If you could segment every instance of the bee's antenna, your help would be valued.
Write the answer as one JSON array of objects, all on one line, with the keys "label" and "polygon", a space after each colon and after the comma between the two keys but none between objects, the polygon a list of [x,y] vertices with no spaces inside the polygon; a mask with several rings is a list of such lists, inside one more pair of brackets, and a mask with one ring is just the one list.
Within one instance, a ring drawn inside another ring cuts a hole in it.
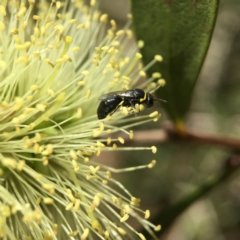
[{"label": "bee's antenna", "polygon": [[159,98],[154,98],[153,100],[155,101],[156,100],[164,102],[168,102],[167,101]]}]

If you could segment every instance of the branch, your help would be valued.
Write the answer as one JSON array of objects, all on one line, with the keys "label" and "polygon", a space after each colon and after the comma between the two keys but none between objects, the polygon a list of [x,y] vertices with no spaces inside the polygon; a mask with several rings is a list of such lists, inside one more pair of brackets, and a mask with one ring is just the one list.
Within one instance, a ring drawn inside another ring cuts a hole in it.
[{"label": "branch", "polygon": [[[189,142],[194,143],[209,144],[221,146],[230,148],[236,150],[240,150],[240,140],[238,139],[217,135],[211,135],[207,133],[199,132],[195,131],[187,130],[180,132],[176,130],[173,125],[167,124],[162,129],[158,130],[136,131],[134,133],[134,139],[130,140],[124,133],[122,136],[125,140],[125,145],[132,145],[141,144],[156,145],[162,143],[173,141]],[[118,135],[119,137],[119,132]]]}]

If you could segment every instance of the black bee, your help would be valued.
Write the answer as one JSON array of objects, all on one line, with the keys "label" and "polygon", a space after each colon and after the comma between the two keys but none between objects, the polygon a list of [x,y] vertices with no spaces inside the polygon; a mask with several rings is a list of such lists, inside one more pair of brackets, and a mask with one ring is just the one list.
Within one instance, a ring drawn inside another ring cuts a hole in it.
[{"label": "black bee", "polygon": [[144,104],[148,108],[152,107],[155,100],[158,100],[166,102],[165,100],[152,98],[154,97],[151,95],[153,94],[144,92],[142,89],[134,89],[130,90],[122,91],[111,92],[103,95],[98,99],[101,100],[97,110],[98,119],[102,119],[106,118],[108,114],[112,115],[120,106],[130,107],[135,108],[136,103],[137,104]]}]

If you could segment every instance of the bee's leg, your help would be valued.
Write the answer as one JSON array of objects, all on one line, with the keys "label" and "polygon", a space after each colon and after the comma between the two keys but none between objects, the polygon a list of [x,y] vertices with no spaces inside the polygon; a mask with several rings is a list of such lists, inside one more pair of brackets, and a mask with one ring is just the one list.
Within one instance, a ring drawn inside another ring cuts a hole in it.
[{"label": "bee's leg", "polygon": [[132,109],[133,108],[135,116],[137,116],[135,106],[133,102],[134,101],[129,101],[131,105]]},{"label": "bee's leg", "polygon": [[118,109],[119,107],[120,109],[120,105],[121,107],[124,101],[121,101],[117,107],[108,115],[112,116]]},{"label": "bee's leg", "polygon": [[111,116],[117,111],[120,106],[119,104],[109,115]]}]

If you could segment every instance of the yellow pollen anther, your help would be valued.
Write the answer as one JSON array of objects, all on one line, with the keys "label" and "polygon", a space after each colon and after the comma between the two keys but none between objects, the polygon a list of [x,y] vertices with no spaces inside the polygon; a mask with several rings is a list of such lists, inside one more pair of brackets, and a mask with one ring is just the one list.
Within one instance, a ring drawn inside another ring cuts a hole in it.
[{"label": "yellow pollen anther", "polygon": [[56,8],[59,9],[62,7],[63,3],[59,1],[57,1],[56,4]]},{"label": "yellow pollen anther", "polygon": [[41,21],[41,17],[37,15],[35,15],[34,14],[33,19],[37,21]]},{"label": "yellow pollen anther", "polygon": [[0,5],[0,11],[3,16],[6,16],[6,10],[4,6],[2,5]]},{"label": "yellow pollen anther", "polygon": [[48,22],[47,24],[46,22],[45,29],[47,29],[53,25],[53,22]]},{"label": "yellow pollen anther", "polygon": [[64,26],[60,24],[58,26],[57,24],[54,28],[56,32],[61,34],[64,30]]},{"label": "yellow pollen anther", "polygon": [[111,172],[109,171],[106,172],[107,178],[109,178],[110,180],[111,176]]},{"label": "yellow pollen anther", "polygon": [[143,40],[139,40],[138,43],[138,48],[140,49],[144,47],[144,41]]},{"label": "yellow pollen anther", "polygon": [[0,61],[0,68],[5,69],[6,69],[8,65],[5,61],[1,60]]},{"label": "yellow pollen anther", "polygon": [[45,156],[52,154],[47,150],[43,150],[45,151],[42,151],[42,155]]},{"label": "yellow pollen anther", "polygon": [[148,164],[148,168],[153,168],[156,164],[156,160],[152,160],[151,163]]},{"label": "yellow pollen anther", "polygon": [[70,155],[73,160],[77,160],[78,157],[76,152],[74,150],[70,150]]},{"label": "yellow pollen anther", "polygon": [[126,213],[128,213],[128,215],[131,211],[131,209],[129,205],[127,203],[124,207],[125,214]]},{"label": "yellow pollen anther", "polygon": [[104,131],[104,123],[101,121],[99,124],[100,130],[103,131]]},{"label": "yellow pollen anther", "polygon": [[82,233],[81,238],[82,240],[86,240],[89,234],[89,229],[87,228],[85,228],[83,234]]},{"label": "yellow pollen anther", "polygon": [[36,108],[41,111],[44,112],[46,107],[46,105],[42,104],[37,104]]},{"label": "yellow pollen anther", "polygon": [[161,225],[157,225],[154,229],[154,231],[160,231],[161,229]]},{"label": "yellow pollen anther", "polygon": [[107,231],[105,231],[104,234],[104,239],[108,240],[110,235],[111,234]]},{"label": "yellow pollen anther", "polygon": [[116,30],[117,29],[117,25],[115,21],[113,20],[111,20],[110,23],[112,27],[113,30]]},{"label": "yellow pollen anther", "polygon": [[22,132],[21,133],[21,128],[20,127],[16,127],[16,130],[17,134],[21,134]]},{"label": "yellow pollen anther", "polygon": [[156,146],[152,146],[151,149],[152,149],[152,153],[154,154],[158,151],[157,150]]},{"label": "yellow pollen anther", "polygon": [[101,49],[101,50],[106,51],[109,49],[109,46],[103,46]]},{"label": "yellow pollen anther", "polygon": [[129,138],[132,139],[134,138],[134,134],[132,130],[130,130],[129,133]]},{"label": "yellow pollen anther", "polygon": [[118,137],[119,142],[122,144],[124,144],[125,141],[124,140],[122,137]]},{"label": "yellow pollen anther", "polygon": [[79,81],[78,84],[78,86],[85,86],[86,85],[86,81]]},{"label": "yellow pollen anther", "polygon": [[33,85],[29,88],[34,91],[42,89],[39,87],[41,86],[36,85]]},{"label": "yellow pollen anther", "polygon": [[150,114],[149,115],[150,118],[154,118],[154,117],[158,116],[159,112],[158,114],[158,111],[155,111]]},{"label": "yellow pollen anther", "polygon": [[81,29],[85,28],[85,24],[79,24],[77,27],[77,29]]},{"label": "yellow pollen anther", "polygon": [[82,74],[86,76],[89,76],[90,72],[86,70],[84,70],[83,72],[82,70]]},{"label": "yellow pollen anther", "polygon": [[155,122],[157,122],[161,115],[162,114],[158,114],[153,120]]},{"label": "yellow pollen anther", "polygon": [[54,203],[54,199],[50,198],[44,198],[43,201],[45,204],[53,204]]},{"label": "yellow pollen anther", "polygon": [[67,189],[68,197],[70,200],[71,201],[74,203],[75,203],[76,199],[73,195],[71,189]]},{"label": "yellow pollen anther", "polygon": [[63,102],[65,98],[66,94],[67,93],[64,92],[60,93],[57,97],[57,101],[59,102]]},{"label": "yellow pollen anther", "polygon": [[77,23],[77,19],[71,19],[71,21],[70,19],[68,23],[70,24],[74,24]]},{"label": "yellow pollen anther", "polygon": [[[108,54],[112,54],[113,53],[115,48],[113,47],[111,47],[107,52]],[[110,64],[110,66],[111,66],[111,65]]]},{"label": "yellow pollen anther", "polygon": [[90,5],[91,6],[95,6],[96,4],[96,0],[91,0]]},{"label": "yellow pollen anther", "polygon": [[142,77],[146,77],[146,72],[141,70],[139,73],[140,76]]},{"label": "yellow pollen anther", "polygon": [[20,124],[20,119],[18,117],[14,117],[12,120],[12,123],[16,124]]},{"label": "yellow pollen anther", "polygon": [[100,205],[100,203],[103,198],[103,196],[99,193],[98,193],[94,196],[93,203],[96,207]]},{"label": "yellow pollen anther", "polygon": [[163,59],[161,55],[155,55],[154,58],[155,60],[160,62],[164,60]]},{"label": "yellow pollen anther", "polygon": [[99,148],[104,148],[105,146],[102,142],[98,141],[97,142],[97,146],[101,147]]},{"label": "yellow pollen anther", "polygon": [[97,166],[95,169],[93,166],[89,166],[89,168],[92,173],[92,174],[96,174],[100,169],[100,166]]},{"label": "yellow pollen anther", "polygon": [[154,72],[152,75],[153,78],[160,78],[161,77],[161,73],[158,72]]},{"label": "yellow pollen anther", "polygon": [[141,199],[139,198],[131,197],[131,202],[134,203],[140,203],[141,201]]},{"label": "yellow pollen anther", "polygon": [[138,233],[138,237],[139,236],[141,240],[146,240],[146,239],[142,233]]},{"label": "yellow pollen anther", "polygon": [[66,36],[65,41],[65,42],[69,44],[73,42],[73,38],[70,36]]},{"label": "yellow pollen anther", "polygon": [[126,29],[126,32],[129,38],[132,38],[133,34],[133,32],[132,31],[128,29],[127,31]]},{"label": "yellow pollen anther", "polygon": [[[27,42],[26,42],[23,44],[16,44],[15,46],[17,50],[26,50],[31,46],[31,42],[29,41]],[[27,58],[23,56],[23,59]]]},{"label": "yellow pollen anther", "polygon": [[115,150],[117,149],[117,146],[115,142],[112,147],[114,151]]},{"label": "yellow pollen anther", "polygon": [[34,31],[36,38],[39,38],[40,36],[40,31],[38,27],[34,27]]},{"label": "yellow pollen anther", "polygon": [[128,83],[130,83],[132,80],[127,76],[122,76],[122,79]]},{"label": "yellow pollen anther", "polygon": [[79,166],[75,160],[72,160],[72,164],[73,166],[74,172],[77,172],[78,171],[80,167]]},{"label": "yellow pollen anther", "polygon": [[32,44],[34,45],[36,42],[36,40],[35,36],[31,35],[31,38],[30,36]]},{"label": "yellow pollen anther", "polygon": [[11,34],[16,35],[19,33],[18,29],[16,28],[12,28],[11,30]]},{"label": "yellow pollen anther", "polygon": [[73,203],[71,202],[66,206],[65,210],[68,211],[73,207]]},{"label": "yellow pollen anther", "polygon": [[50,97],[55,97],[56,96],[53,90],[51,89],[47,89],[47,92],[52,96]]},{"label": "yellow pollen anther", "polygon": [[4,166],[9,168],[16,169],[17,165],[17,161],[15,159],[11,158],[6,158],[6,157],[2,159],[1,164]]},{"label": "yellow pollen anther", "polygon": [[101,135],[102,133],[103,132],[99,129],[94,129],[93,132],[93,137],[97,137]]},{"label": "yellow pollen anther", "polygon": [[81,47],[77,46],[73,48],[72,49],[71,51],[75,53],[76,52],[80,50],[80,48]]},{"label": "yellow pollen anther", "polygon": [[36,133],[35,136],[35,138],[37,142],[41,142],[42,141],[42,137],[40,133]]},{"label": "yellow pollen anther", "polygon": [[39,144],[35,143],[34,146],[34,152],[35,154],[40,153],[40,148]]},{"label": "yellow pollen anther", "polygon": [[102,180],[102,183],[105,185],[109,184],[108,183],[108,181],[106,180]]},{"label": "yellow pollen anther", "polygon": [[20,171],[19,172],[23,170],[24,166],[26,165],[25,161],[19,161],[16,168],[18,170],[16,171]]},{"label": "yellow pollen anther", "polygon": [[150,217],[150,212],[151,211],[147,210],[146,209],[144,218],[147,219]]},{"label": "yellow pollen anther", "polygon": [[108,137],[107,141],[107,145],[110,145],[111,143],[111,137]]},{"label": "yellow pollen anther", "polygon": [[54,185],[50,184],[42,184],[42,187],[47,190],[53,194],[54,194],[55,190],[54,189]]},{"label": "yellow pollen anther", "polygon": [[86,93],[86,99],[89,99],[91,95],[91,90],[89,88]]},{"label": "yellow pollen anther", "polygon": [[117,229],[120,234],[122,235],[126,235],[126,231],[123,229],[119,227]]},{"label": "yellow pollen anther", "polygon": [[166,85],[166,81],[163,79],[159,79],[158,82],[158,84],[162,87]]},{"label": "yellow pollen anther", "polygon": [[77,212],[79,210],[81,203],[79,199],[77,199],[75,203],[74,207],[73,211],[74,209],[74,212]]},{"label": "yellow pollen anther", "polygon": [[0,29],[1,31],[5,31],[6,27],[4,23],[2,22],[0,22]]},{"label": "yellow pollen anther", "polygon": [[125,32],[125,30],[120,30],[116,32],[116,36],[119,36],[124,34]]},{"label": "yellow pollen anther", "polygon": [[121,219],[120,217],[120,222],[124,222],[127,221],[127,220],[129,217],[128,213],[127,215],[126,213]]},{"label": "yellow pollen anther", "polygon": [[136,53],[136,57],[137,59],[141,59],[142,58],[142,54],[138,53]]},{"label": "yellow pollen anther", "polygon": [[70,238],[71,237],[76,237],[78,235],[79,231],[77,230],[74,231],[68,234]]},{"label": "yellow pollen anther", "polygon": [[106,14],[102,14],[100,18],[100,22],[106,23],[108,20],[108,15]]},{"label": "yellow pollen anther", "polygon": [[17,18],[19,19],[24,15],[27,10],[27,8],[23,5],[22,5],[18,13],[17,14]]},{"label": "yellow pollen anther", "polygon": [[78,108],[76,117],[79,118],[83,117],[82,116],[82,109],[80,108]]}]

